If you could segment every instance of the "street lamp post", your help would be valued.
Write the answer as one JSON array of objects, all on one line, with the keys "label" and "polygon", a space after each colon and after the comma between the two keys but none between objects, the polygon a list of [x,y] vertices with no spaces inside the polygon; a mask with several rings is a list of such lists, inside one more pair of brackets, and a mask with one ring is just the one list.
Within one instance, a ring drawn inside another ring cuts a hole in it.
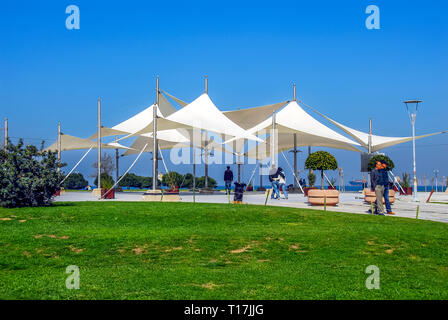
[{"label": "street lamp post", "polygon": [[[422,102],[422,100],[406,100],[404,102],[406,106],[411,123],[412,127],[412,131],[413,153],[413,197],[412,201],[417,202],[419,201],[417,195],[417,187],[416,166],[416,162],[415,141],[415,122],[418,109],[418,104]],[[411,106],[410,108],[409,106],[410,104]]]}]

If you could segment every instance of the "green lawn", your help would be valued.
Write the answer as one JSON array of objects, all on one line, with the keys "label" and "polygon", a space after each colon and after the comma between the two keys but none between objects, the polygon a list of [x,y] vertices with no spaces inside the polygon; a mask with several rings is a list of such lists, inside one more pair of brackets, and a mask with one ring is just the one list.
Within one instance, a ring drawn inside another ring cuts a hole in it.
[{"label": "green lawn", "polygon": [[[177,203],[162,203],[88,202],[84,203],[62,203],[46,208],[0,209],[0,298],[13,299],[423,299],[448,299],[448,224],[392,217],[385,217],[266,206]],[[65,286],[66,275],[65,270],[68,265],[77,265],[80,269],[80,290],[68,290]],[[367,290],[365,268],[374,264],[380,268],[380,290]]]}]

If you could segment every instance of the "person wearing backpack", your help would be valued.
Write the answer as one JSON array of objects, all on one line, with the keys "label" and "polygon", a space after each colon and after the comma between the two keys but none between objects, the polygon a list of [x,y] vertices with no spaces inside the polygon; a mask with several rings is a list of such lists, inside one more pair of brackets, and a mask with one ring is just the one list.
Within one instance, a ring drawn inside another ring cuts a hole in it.
[{"label": "person wearing backpack", "polygon": [[286,175],[284,171],[281,167],[279,167],[277,172],[279,180],[279,189],[281,188],[282,191],[286,200],[288,199],[288,195],[286,181]]}]

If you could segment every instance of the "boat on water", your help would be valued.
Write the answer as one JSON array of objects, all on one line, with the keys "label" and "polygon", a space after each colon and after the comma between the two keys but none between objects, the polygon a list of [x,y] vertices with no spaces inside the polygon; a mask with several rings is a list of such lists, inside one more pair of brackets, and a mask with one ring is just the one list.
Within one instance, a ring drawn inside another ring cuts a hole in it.
[{"label": "boat on water", "polygon": [[366,180],[360,179],[356,179],[358,180],[353,180],[349,181],[350,186],[362,186],[366,184]]}]

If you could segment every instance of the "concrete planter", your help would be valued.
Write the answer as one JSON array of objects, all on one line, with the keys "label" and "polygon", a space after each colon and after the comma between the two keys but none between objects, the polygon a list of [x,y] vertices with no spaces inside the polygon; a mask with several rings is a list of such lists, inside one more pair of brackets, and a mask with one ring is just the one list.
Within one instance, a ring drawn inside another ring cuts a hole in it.
[{"label": "concrete planter", "polygon": [[162,196],[162,191],[158,189],[156,190],[148,190],[143,194],[142,199],[144,201],[153,201],[172,202],[176,202],[180,201],[179,193],[178,191],[176,192],[164,191]]},{"label": "concrete planter", "polygon": [[[364,201],[369,204],[376,201],[376,196],[374,191],[372,191],[368,188],[367,187],[364,191],[365,196]],[[391,204],[395,202],[395,191],[393,190],[389,190],[389,199]],[[383,198],[383,203],[385,203],[384,196]]]},{"label": "concrete planter", "polygon": [[306,187],[305,186],[304,191],[305,196],[309,196],[308,195],[309,190],[314,190],[318,188],[314,187]]},{"label": "concrete planter", "polygon": [[334,206],[338,204],[339,202],[339,191],[330,189],[323,190],[319,189],[312,189],[308,190],[308,201],[311,205],[322,206],[325,204],[328,206]]}]

